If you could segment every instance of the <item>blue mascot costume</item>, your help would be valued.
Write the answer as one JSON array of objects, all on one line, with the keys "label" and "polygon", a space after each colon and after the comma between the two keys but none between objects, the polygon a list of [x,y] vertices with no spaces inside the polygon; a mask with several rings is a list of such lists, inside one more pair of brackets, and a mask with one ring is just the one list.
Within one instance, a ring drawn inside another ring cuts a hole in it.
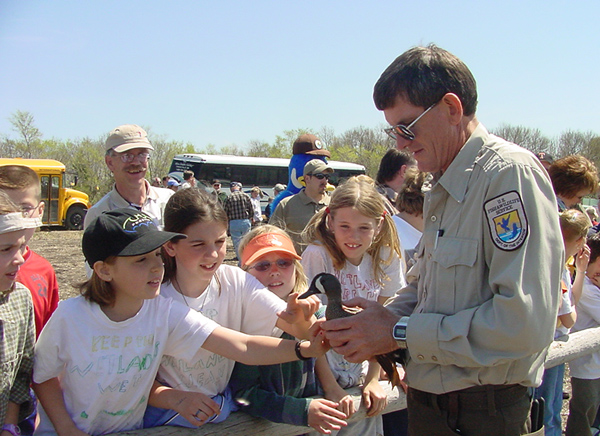
[{"label": "blue mascot costume", "polygon": [[288,175],[289,178],[286,190],[276,196],[271,205],[271,213],[273,213],[280,201],[289,196],[297,194],[304,186],[301,180],[303,177],[303,172],[305,164],[312,159],[320,159],[326,162],[331,153],[323,148],[323,143],[315,135],[309,134],[304,134],[297,138],[293,145],[293,154],[290,160]]}]

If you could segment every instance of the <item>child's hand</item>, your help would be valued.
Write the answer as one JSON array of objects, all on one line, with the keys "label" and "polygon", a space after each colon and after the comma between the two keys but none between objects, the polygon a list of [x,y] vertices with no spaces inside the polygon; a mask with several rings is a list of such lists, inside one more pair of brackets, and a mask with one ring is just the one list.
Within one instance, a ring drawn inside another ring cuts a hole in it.
[{"label": "child's hand", "polygon": [[320,329],[320,325],[316,323],[311,328],[309,332],[310,336],[310,342],[306,341],[301,343],[300,349],[302,356],[307,357],[318,357],[325,354],[331,347],[325,337],[324,331]]},{"label": "child's hand", "polygon": [[287,306],[286,311],[279,314],[280,318],[291,324],[303,321],[309,321],[314,313],[320,308],[320,300],[314,295],[304,299],[298,299],[299,293],[296,292],[289,295],[287,301]]},{"label": "child's hand", "polygon": [[310,401],[308,413],[308,425],[320,433],[325,434],[330,434],[332,430],[339,430],[348,424],[343,420],[347,418],[343,412],[337,409],[338,404],[330,400],[317,398]]},{"label": "child's hand", "polygon": [[326,398],[339,404],[337,408],[339,410],[345,414],[347,419],[351,417],[355,412],[354,402],[352,397],[349,393],[348,395],[338,384],[337,389],[324,393]]},{"label": "child's hand", "polygon": [[590,248],[585,243],[580,251],[576,255],[575,260],[575,264],[577,273],[585,274],[589,263],[590,257]]},{"label": "child's hand", "polygon": [[363,391],[362,395],[364,404],[367,409],[367,416],[371,417],[375,416],[379,414],[384,410],[387,405],[387,396],[385,392],[376,379],[374,379],[363,387]]},{"label": "child's hand", "polygon": [[178,396],[173,403],[172,409],[178,413],[193,425],[198,427],[206,423],[207,420],[216,414],[220,414],[221,410],[216,402],[206,395],[198,392],[189,392],[177,390]]}]

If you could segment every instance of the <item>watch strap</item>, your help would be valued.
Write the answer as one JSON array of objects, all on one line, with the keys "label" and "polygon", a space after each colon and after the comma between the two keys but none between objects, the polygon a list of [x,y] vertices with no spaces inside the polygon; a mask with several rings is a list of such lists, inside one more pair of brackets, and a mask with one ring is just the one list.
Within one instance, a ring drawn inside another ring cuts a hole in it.
[{"label": "watch strap", "polygon": [[13,435],[14,436],[21,436],[21,432],[19,427],[17,425],[13,424],[4,424],[2,428],[2,431],[7,431]]}]

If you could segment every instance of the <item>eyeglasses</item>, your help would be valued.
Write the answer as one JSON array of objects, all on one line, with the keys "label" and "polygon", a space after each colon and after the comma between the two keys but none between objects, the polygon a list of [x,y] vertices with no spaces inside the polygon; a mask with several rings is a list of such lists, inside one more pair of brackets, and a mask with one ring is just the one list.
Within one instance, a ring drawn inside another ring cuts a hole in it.
[{"label": "eyeglasses", "polygon": [[137,158],[139,162],[143,163],[147,162],[150,158],[150,153],[146,152],[142,152],[144,153],[134,154],[130,153],[114,154],[119,157],[123,163],[131,163]]},{"label": "eyeglasses", "polygon": [[309,174],[312,176],[318,179],[318,180],[322,180],[325,179],[329,180],[330,176],[329,174],[319,173],[317,174]]},{"label": "eyeglasses", "polygon": [[256,269],[256,271],[263,272],[270,270],[273,264],[277,265],[278,269],[286,269],[293,264],[293,259],[279,259],[275,262],[265,261],[259,262],[253,266],[247,269]]},{"label": "eyeglasses", "polygon": [[35,206],[21,206],[20,211],[21,209],[22,216],[25,218],[29,218],[38,207],[39,207],[41,202],[40,202]]},{"label": "eyeglasses", "polygon": [[415,139],[415,135],[410,129],[428,112],[437,104],[437,102],[432,105],[426,109],[413,121],[407,126],[402,124],[400,124],[384,129],[384,130],[392,139],[396,140],[400,137],[411,141]]}]

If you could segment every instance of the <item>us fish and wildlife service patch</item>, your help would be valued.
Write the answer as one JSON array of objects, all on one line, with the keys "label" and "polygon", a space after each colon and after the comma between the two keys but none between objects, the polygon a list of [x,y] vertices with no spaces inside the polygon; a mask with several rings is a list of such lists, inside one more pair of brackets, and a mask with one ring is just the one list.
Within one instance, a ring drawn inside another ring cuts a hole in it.
[{"label": "us fish and wildlife service patch", "polygon": [[487,217],[491,235],[493,242],[500,250],[511,251],[520,247],[526,239],[528,234],[528,224],[522,201],[518,192],[514,191],[510,191],[486,202],[484,208]]}]

